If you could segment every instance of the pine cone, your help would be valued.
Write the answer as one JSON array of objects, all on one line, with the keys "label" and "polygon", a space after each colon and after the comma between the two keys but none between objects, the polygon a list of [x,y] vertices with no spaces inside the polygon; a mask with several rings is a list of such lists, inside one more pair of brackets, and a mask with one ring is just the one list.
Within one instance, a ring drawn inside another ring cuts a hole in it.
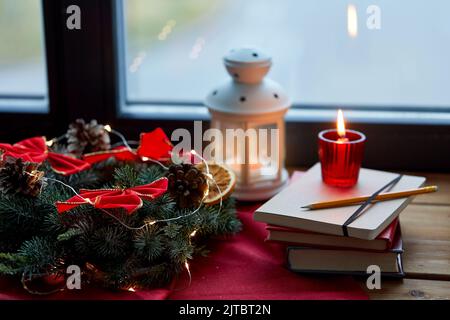
[{"label": "pine cone", "polygon": [[79,155],[86,153],[109,150],[111,146],[109,133],[105,130],[103,125],[98,124],[96,120],[91,120],[91,122],[87,123],[82,119],[78,119],[70,125],[66,135],[68,144],[67,148],[68,152]]},{"label": "pine cone", "polygon": [[17,159],[12,157],[6,157],[8,158],[3,160],[0,166],[0,192],[3,194],[8,194],[12,195],[19,194],[35,197],[39,195],[43,184],[42,178],[44,174],[43,172],[37,170],[39,164],[28,162],[24,162],[21,158]]},{"label": "pine cone", "polygon": [[207,189],[207,182],[203,172],[198,169],[194,166],[190,164],[175,164],[170,166],[167,176],[169,183],[168,189],[171,194],[177,201],[178,206],[181,208],[186,208],[198,206],[202,200]]}]

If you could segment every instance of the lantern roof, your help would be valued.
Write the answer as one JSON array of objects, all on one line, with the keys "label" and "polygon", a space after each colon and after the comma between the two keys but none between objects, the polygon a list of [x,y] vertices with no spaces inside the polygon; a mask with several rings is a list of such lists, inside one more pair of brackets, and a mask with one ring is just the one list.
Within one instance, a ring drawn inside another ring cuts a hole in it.
[{"label": "lantern roof", "polygon": [[232,49],[229,53],[225,55],[223,59],[226,66],[231,65],[231,66],[236,65],[251,65],[252,67],[259,66],[270,66],[272,62],[271,57],[262,51],[256,48],[245,47],[238,49]]},{"label": "lantern roof", "polygon": [[213,89],[206,97],[205,103],[210,110],[239,115],[253,115],[276,112],[289,109],[291,103],[289,97],[281,86],[277,83],[265,77],[269,70],[272,64],[272,58],[257,48],[246,47],[244,48],[231,50],[224,58],[224,63],[227,70],[232,79],[221,85]]}]

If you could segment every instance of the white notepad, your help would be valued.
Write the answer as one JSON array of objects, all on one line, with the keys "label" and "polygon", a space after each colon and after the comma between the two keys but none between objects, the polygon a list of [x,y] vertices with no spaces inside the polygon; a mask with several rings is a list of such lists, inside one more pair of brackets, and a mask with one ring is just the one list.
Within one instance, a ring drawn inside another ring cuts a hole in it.
[{"label": "white notepad", "polygon": [[[254,215],[254,220],[276,225],[335,235],[344,235],[343,225],[352,214],[358,209],[360,205],[316,210],[301,209],[301,207],[312,203],[361,196],[371,195],[395,178],[399,174],[368,169],[361,169],[357,185],[351,188],[340,188],[328,186],[322,182],[320,165],[319,162],[297,180],[293,182],[257,210]],[[392,222],[409,203],[413,197],[377,202],[367,207],[360,217],[347,226],[348,234],[351,237],[370,240],[374,239]],[[421,187],[425,181],[424,177],[404,175],[396,185],[389,189],[389,192],[401,191]]]}]

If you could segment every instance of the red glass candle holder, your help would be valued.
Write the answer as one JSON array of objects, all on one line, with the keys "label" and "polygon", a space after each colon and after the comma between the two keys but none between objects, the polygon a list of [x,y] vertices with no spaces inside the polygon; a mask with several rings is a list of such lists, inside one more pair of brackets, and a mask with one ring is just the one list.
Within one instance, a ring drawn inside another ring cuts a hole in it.
[{"label": "red glass candle holder", "polygon": [[360,169],[364,154],[365,135],[357,131],[351,130],[346,130],[345,139],[341,139],[336,129],[321,131],[318,136],[319,140],[319,157],[321,164],[322,178],[325,183],[332,186],[341,187],[353,187],[357,182]]}]

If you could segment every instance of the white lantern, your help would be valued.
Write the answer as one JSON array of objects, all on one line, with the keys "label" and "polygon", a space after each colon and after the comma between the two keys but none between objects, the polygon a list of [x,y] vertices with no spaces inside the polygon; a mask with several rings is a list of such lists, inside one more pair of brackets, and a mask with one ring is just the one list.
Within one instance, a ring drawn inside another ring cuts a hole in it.
[{"label": "white lantern", "polygon": [[219,129],[223,139],[215,139],[215,146],[225,163],[229,165],[235,172],[237,176],[237,183],[234,194],[237,199],[249,201],[268,199],[279,191],[287,182],[288,174],[284,167],[285,149],[285,124],[284,117],[291,103],[287,95],[280,85],[270,79],[264,78],[273,63],[270,57],[256,48],[243,48],[230,51],[224,58],[225,67],[233,79],[211,91],[205,102],[211,115],[211,128]]}]

